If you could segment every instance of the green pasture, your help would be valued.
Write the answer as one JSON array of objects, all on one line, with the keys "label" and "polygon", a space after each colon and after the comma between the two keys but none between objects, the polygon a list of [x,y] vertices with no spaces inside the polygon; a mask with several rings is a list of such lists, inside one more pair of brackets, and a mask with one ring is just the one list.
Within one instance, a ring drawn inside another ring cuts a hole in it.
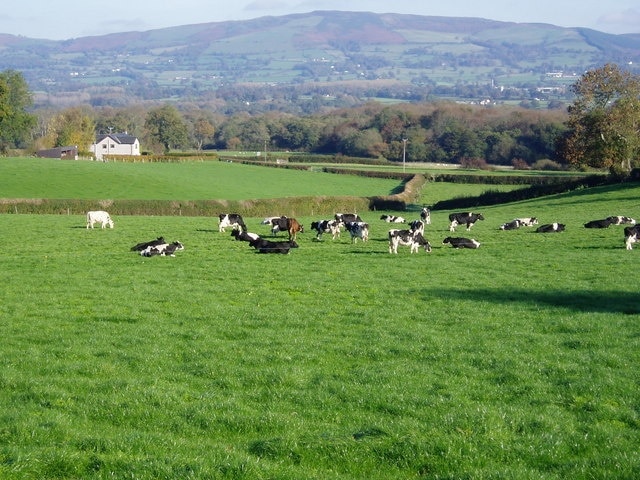
[{"label": "green pasture", "polygon": [[131,163],[54,160],[50,159],[29,159],[1,158],[0,163],[0,198],[50,198],[188,200],[221,199],[231,200],[323,195],[330,196],[359,196],[388,195],[399,186],[397,180],[371,178],[315,172],[270,168],[217,161],[173,163]]},{"label": "green pasture", "polygon": [[[477,250],[455,250],[440,243],[448,233],[447,211],[436,211],[425,235],[433,245],[433,252],[388,254],[386,235],[390,225],[379,220],[380,212],[359,212],[371,225],[371,240],[352,244],[345,232],[339,240],[316,241],[307,228],[289,255],[261,255],[217,229],[217,218],[115,216],[115,229],[86,229],[82,215],[0,215],[0,232],[4,248],[0,261],[0,325],[4,334],[0,347],[0,478],[17,479],[559,479],[633,479],[640,469],[640,348],[640,298],[635,275],[640,249],[624,250],[622,225],[602,230],[584,230],[583,222],[610,215],[640,216],[640,184],[581,190],[562,195],[479,209],[487,219],[455,235],[475,237],[483,245]],[[161,235],[186,245],[175,257],[144,258],[129,250],[132,245]],[[518,216],[537,216],[542,223],[563,222],[568,231],[556,234],[535,234],[531,228],[502,232],[499,225]],[[261,218],[246,218],[250,231],[268,235]],[[444,185],[428,184],[423,194],[445,197]],[[299,218],[306,227],[317,218]],[[413,220],[418,211],[400,213]]]}]

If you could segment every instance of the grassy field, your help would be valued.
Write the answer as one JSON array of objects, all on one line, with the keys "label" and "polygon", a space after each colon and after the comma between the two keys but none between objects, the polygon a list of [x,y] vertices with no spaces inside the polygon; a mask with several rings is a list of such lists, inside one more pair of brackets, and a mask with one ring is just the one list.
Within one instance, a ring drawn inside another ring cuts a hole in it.
[{"label": "grassy field", "polygon": [[[542,199],[480,209],[487,219],[456,235],[473,237],[483,243],[478,250],[455,250],[440,244],[448,232],[447,212],[435,212],[426,233],[434,248],[431,253],[389,255],[385,234],[390,226],[378,219],[382,212],[360,212],[372,227],[370,242],[353,244],[345,237],[317,242],[308,231],[299,236],[300,247],[287,255],[261,255],[217,229],[217,218],[117,216],[114,230],[86,230],[82,215],[0,215],[0,232],[6,250],[0,259],[0,325],[4,334],[0,349],[0,478],[235,479],[417,479],[633,479],[640,468],[640,373],[640,297],[633,275],[640,250],[625,251],[621,226],[602,230],[584,230],[583,222],[616,214],[640,217],[640,184],[585,190]],[[160,236],[185,243],[185,250],[172,257],[144,258],[129,250],[133,244]],[[531,229],[503,232],[497,227],[516,216],[533,216],[543,223],[565,222],[568,231],[557,234],[535,234]],[[249,230],[267,234],[259,218],[248,218]],[[320,218],[300,218],[305,225]],[[411,220],[418,212],[402,212]]]},{"label": "grassy field", "polygon": [[51,198],[184,200],[225,199],[229,200],[323,195],[332,196],[348,195],[359,196],[386,195],[398,186],[398,180],[370,178],[314,172],[270,168],[226,162],[144,163],[126,163],[78,161],[60,161],[48,159],[28,159],[0,158],[0,198]]}]

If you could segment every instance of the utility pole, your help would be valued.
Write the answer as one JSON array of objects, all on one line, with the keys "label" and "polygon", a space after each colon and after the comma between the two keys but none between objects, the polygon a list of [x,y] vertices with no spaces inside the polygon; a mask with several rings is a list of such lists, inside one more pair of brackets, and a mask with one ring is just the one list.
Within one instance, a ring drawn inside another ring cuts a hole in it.
[{"label": "utility pole", "polygon": [[405,168],[406,162],[406,148],[407,140],[409,139],[404,138],[402,139],[403,143],[403,173],[405,173],[405,172],[406,166]]}]

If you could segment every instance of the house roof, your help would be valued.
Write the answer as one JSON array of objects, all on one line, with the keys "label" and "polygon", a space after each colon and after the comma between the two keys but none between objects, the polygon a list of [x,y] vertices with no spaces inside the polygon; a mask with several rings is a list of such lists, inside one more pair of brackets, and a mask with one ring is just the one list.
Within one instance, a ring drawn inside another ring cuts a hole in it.
[{"label": "house roof", "polygon": [[111,138],[115,142],[119,144],[134,144],[138,137],[125,133],[112,133],[110,134],[103,134],[97,135],[96,139],[96,143],[100,143],[107,138]]}]

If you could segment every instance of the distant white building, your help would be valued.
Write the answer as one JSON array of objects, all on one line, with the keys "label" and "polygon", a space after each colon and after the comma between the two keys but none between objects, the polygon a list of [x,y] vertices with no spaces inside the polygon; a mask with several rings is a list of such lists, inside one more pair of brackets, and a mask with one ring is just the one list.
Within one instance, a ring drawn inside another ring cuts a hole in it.
[{"label": "distant white building", "polygon": [[101,134],[96,137],[96,142],[90,146],[90,150],[95,156],[96,160],[102,160],[104,156],[113,155],[129,155],[134,156],[141,155],[139,141],[136,137],[125,132],[126,133],[119,133]]}]

